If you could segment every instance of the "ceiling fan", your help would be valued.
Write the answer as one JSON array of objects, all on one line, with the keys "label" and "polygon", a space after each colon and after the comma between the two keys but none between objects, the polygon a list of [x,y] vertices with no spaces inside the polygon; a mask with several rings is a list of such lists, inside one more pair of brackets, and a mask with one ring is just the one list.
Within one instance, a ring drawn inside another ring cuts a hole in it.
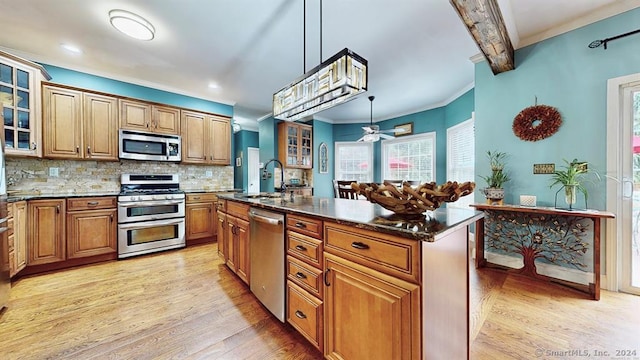
[{"label": "ceiling fan", "polygon": [[381,139],[392,139],[395,137],[384,133],[395,133],[403,130],[400,129],[380,130],[378,125],[374,125],[372,120],[373,116],[373,101],[375,98],[375,96],[369,96],[368,98],[371,104],[370,121],[370,125],[362,127],[364,131],[363,136],[356,141],[361,142],[375,142]]}]

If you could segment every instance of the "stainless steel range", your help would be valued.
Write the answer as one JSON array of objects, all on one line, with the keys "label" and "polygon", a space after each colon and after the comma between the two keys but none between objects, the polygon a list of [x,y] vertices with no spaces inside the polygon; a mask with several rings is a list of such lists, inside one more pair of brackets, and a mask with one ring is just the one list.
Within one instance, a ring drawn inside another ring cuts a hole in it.
[{"label": "stainless steel range", "polygon": [[118,258],[123,258],[165,250],[185,247],[185,193],[179,189],[178,174],[121,174],[121,192],[118,198]]}]

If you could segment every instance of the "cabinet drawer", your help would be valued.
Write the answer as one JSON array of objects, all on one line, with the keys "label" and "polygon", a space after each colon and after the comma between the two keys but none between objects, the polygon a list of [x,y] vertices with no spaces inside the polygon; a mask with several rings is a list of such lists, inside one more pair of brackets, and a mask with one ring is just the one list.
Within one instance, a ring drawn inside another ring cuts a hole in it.
[{"label": "cabinet drawer", "polygon": [[311,296],[305,291],[288,280],[287,285],[287,321],[314,345],[314,346],[322,351],[323,337],[323,305],[321,301]]},{"label": "cabinet drawer", "polygon": [[287,258],[287,278],[307,291],[317,298],[322,299],[322,271],[300,261],[289,255]]},{"label": "cabinet drawer", "polygon": [[288,230],[287,233],[287,253],[306,262],[311,265],[321,269],[322,263],[322,254],[323,250],[322,241]]},{"label": "cabinet drawer", "polygon": [[11,235],[8,235],[8,252],[13,252],[15,248],[15,238],[13,234],[9,234]]},{"label": "cabinet drawer", "polygon": [[239,217],[243,219],[248,220],[248,217],[249,205],[231,201],[228,201],[226,206],[226,210],[227,214],[233,215]]},{"label": "cabinet drawer", "polygon": [[13,234],[14,232],[14,220],[13,218],[9,218],[7,222],[7,235],[9,236]]},{"label": "cabinet drawer", "polygon": [[344,225],[331,223],[325,225],[325,251],[329,252],[377,270],[412,282],[419,283],[420,275],[419,269],[420,255],[420,245],[418,240],[412,240],[371,231],[359,229]]},{"label": "cabinet drawer", "polygon": [[206,202],[217,201],[217,195],[216,195],[212,193],[195,193],[191,194],[186,194],[186,202],[189,203],[202,202]]},{"label": "cabinet drawer", "polygon": [[320,220],[294,215],[288,215],[286,220],[287,224],[287,228],[319,239],[323,238],[322,230],[323,222]]},{"label": "cabinet drawer", "polygon": [[85,197],[81,198],[67,198],[67,211],[92,210],[96,209],[115,208],[117,204],[116,197]]},{"label": "cabinet drawer", "polygon": [[216,203],[216,207],[218,211],[219,210],[223,212],[226,212],[226,200],[224,200],[218,199]]}]

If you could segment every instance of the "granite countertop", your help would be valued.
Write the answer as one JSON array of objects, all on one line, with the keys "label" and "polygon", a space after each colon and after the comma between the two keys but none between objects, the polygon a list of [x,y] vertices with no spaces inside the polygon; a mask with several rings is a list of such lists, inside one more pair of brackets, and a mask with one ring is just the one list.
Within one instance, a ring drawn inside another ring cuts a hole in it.
[{"label": "granite countertop", "polygon": [[223,199],[242,202],[254,206],[286,213],[312,216],[363,229],[371,230],[423,241],[433,242],[446,235],[449,231],[469,224],[483,217],[483,212],[472,210],[448,208],[444,207],[433,211],[429,211],[419,218],[408,219],[398,215],[366,200],[357,200],[303,196],[266,197],[251,198],[244,194],[223,194],[218,197]]},{"label": "granite countertop", "polygon": [[[66,198],[89,197],[116,196],[120,194],[120,190],[114,191],[79,192],[63,192],[47,193],[36,191],[22,191],[8,190],[7,202],[14,202],[28,200],[54,198]],[[184,193],[234,193],[241,192],[241,189],[206,190],[202,189],[185,189]]]}]

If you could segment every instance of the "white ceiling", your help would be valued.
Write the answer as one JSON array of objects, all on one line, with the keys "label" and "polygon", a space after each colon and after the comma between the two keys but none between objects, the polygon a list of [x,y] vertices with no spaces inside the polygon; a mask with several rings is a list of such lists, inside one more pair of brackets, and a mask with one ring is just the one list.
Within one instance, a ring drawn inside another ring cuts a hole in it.
[{"label": "white ceiling", "polygon": [[[444,105],[474,86],[474,69],[470,58],[480,52],[450,3],[444,0],[324,0],[322,7],[322,34],[320,34],[320,0],[308,0],[306,15],[306,66],[303,66],[304,0],[0,0],[0,48],[31,60],[233,105],[235,121],[247,128],[256,128],[256,120],[270,114],[272,94],[321,62],[320,41],[322,36],[322,61],[346,47],[369,60],[369,95],[374,95],[374,122]],[[515,48],[519,48],[543,39],[640,6],[636,0],[498,0]],[[123,9],[136,13],[151,22],[156,28],[156,39],[146,42],[129,38],[112,28],[107,13],[113,9]],[[332,123],[367,122],[370,116],[367,96],[319,113],[316,117]],[[65,42],[83,49],[82,55],[74,55],[61,48]],[[208,88],[210,81],[219,84],[218,90]]]}]

